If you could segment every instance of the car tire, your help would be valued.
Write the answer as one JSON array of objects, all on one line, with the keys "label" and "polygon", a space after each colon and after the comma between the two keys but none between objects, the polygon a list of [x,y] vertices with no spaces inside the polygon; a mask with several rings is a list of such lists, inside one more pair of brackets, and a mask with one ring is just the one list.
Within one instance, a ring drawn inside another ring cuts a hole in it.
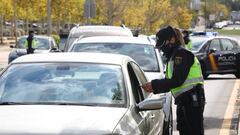
[{"label": "car tire", "polygon": [[236,78],[240,79],[240,72],[238,72],[234,74],[236,77]]},{"label": "car tire", "polygon": [[171,107],[169,115],[168,121],[165,121],[164,124],[163,130],[164,128],[163,132],[163,135],[172,135],[173,133],[173,118],[172,111],[172,107]]}]

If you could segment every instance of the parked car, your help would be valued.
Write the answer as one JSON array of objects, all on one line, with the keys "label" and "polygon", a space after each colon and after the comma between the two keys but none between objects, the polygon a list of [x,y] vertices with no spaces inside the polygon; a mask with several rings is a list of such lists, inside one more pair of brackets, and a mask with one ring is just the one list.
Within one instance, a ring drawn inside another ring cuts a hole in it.
[{"label": "parked car", "polygon": [[[140,37],[114,36],[98,36],[96,37],[91,37],[81,38],[75,41],[71,47],[69,48],[69,52],[86,52],[109,53],[126,55],[134,59],[140,66],[144,71],[146,75],[149,80],[158,79],[164,78],[164,66],[161,57],[161,55],[157,49],[155,49],[155,41],[154,41],[149,38],[144,37]],[[164,131],[165,135],[173,133],[172,132],[172,107],[171,109],[172,101],[172,96],[170,92],[161,95],[168,97],[165,99],[167,99],[164,105],[164,111],[166,115],[165,119],[165,123],[166,127]]]},{"label": "parked car", "polygon": [[123,27],[117,26],[112,26],[96,25],[92,25],[90,26],[76,26],[72,28],[70,32],[67,40],[65,46],[64,51],[66,52],[71,46],[73,42],[77,39],[81,37],[99,36],[129,36],[133,37],[133,35],[130,29],[129,29],[124,26]]},{"label": "parked car", "polygon": [[[35,53],[47,53],[52,51],[56,51],[58,50],[57,45],[54,39],[51,37],[41,35],[37,35],[33,37],[35,37],[35,38],[38,42],[37,47],[34,52]],[[26,55],[27,53],[26,49],[24,48],[24,44],[27,38],[27,36],[22,36],[17,39],[17,42],[15,46],[11,46],[9,47],[13,48],[10,53],[8,59],[8,63],[12,62],[15,59],[23,55]]]},{"label": "parked car", "polygon": [[198,58],[201,64],[202,70],[203,75],[205,79],[211,74],[233,74],[238,78],[240,78],[240,47],[238,41],[232,38],[226,37],[191,37],[192,43],[192,50],[191,50]]},{"label": "parked car", "polygon": [[164,113],[162,109],[165,97],[151,93],[146,93],[140,86],[148,81],[144,73],[137,63],[128,56],[112,54],[96,53],[51,53],[47,54],[37,54],[27,55],[20,57],[8,65],[0,75],[0,95],[1,99],[0,120],[0,134],[5,135],[15,134],[22,135],[27,134],[50,135],[70,135],[103,134],[108,135],[113,134],[136,135],[142,134],[155,135],[162,135],[164,119]]}]

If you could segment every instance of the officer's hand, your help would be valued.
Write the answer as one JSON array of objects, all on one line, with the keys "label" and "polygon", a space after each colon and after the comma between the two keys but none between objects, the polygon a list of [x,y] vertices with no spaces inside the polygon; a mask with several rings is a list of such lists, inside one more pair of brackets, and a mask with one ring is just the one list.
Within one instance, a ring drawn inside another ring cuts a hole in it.
[{"label": "officer's hand", "polygon": [[152,86],[150,81],[149,83],[148,81],[148,83],[143,84],[141,87],[147,92],[153,92]]}]

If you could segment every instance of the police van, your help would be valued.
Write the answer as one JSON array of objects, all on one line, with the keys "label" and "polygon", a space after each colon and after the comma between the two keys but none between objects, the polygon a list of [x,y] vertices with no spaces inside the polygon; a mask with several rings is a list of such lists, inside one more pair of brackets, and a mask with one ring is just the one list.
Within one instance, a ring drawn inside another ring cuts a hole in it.
[{"label": "police van", "polygon": [[201,64],[202,70],[203,75],[205,79],[211,74],[233,74],[238,78],[240,78],[240,47],[238,41],[234,39],[229,37],[217,36],[207,37],[209,36],[191,36],[192,46],[191,50],[196,56],[199,60]]}]

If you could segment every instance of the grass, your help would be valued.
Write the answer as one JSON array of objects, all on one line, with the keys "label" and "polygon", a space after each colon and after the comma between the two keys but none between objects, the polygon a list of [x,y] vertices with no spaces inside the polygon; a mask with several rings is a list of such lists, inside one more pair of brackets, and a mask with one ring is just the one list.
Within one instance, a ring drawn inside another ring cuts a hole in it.
[{"label": "grass", "polygon": [[220,35],[240,35],[240,30],[222,30],[220,29],[215,31],[219,32]]}]

